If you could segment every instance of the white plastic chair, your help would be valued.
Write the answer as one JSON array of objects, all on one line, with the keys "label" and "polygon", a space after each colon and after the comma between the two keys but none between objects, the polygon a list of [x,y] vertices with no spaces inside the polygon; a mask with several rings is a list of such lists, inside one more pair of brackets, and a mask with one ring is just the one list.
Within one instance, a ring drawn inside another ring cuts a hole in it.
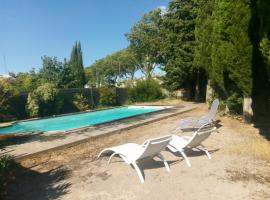
[{"label": "white plastic chair", "polygon": [[216,129],[216,127],[209,127],[207,123],[206,125],[201,126],[198,130],[194,132],[192,136],[185,136],[181,137],[176,135],[172,135],[172,138],[168,146],[167,146],[169,150],[175,153],[175,152],[179,152],[182,155],[186,162],[189,167],[191,167],[191,164],[187,157],[185,152],[187,149],[191,149],[196,148],[196,149],[204,151],[209,159],[211,159],[211,155],[202,143],[205,140],[211,135],[211,133],[215,131]]},{"label": "white plastic chair", "polygon": [[210,124],[214,122],[215,116],[217,112],[219,104],[219,100],[217,99],[215,99],[212,103],[210,110],[206,115],[200,117],[194,118],[196,117],[190,117],[180,120],[179,127],[179,129],[193,128],[197,128],[201,127],[201,126],[206,124]]},{"label": "white plastic chair", "polygon": [[140,169],[137,164],[140,160],[147,158],[152,158],[156,156],[162,160],[168,172],[170,172],[170,169],[168,164],[160,152],[167,147],[171,139],[171,136],[162,136],[164,137],[155,138],[146,140],[142,145],[140,145],[133,143],[129,143],[118,146],[113,147],[104,149],[99,153],[98,158],[104,153],[107,152],[113,152],[109,158],[108,163],[109,164],[113,156],[118,155],[128,164],[133,166],[137,173],[141,182],[143,183],[144,182],[144,178]]}]

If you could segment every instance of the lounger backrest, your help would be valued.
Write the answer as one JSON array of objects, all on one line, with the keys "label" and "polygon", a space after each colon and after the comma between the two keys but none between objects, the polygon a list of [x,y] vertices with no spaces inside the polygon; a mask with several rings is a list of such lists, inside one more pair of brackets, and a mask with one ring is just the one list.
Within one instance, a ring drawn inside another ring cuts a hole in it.
[{"label": "lounger backrest", "polygon": [[205,117],[209,120],[213,120],[217,112],[219,104],[219,100],[217,99],[215,99],[212,103],[210,110]]},{"label": "lounger backrest", "polygon": [[204,125],[204,126],[201,127],[201,128],[194,132],[193,136],[190,139],[187,145],[189,148],[193,148],[198,146],[199,145],[210,136],[212,132],[216,130],[216,127],[208,127]]},{"label": "lounger backrest", "polygon": [[155,138],[146,140],[144,144],[145,148],[145,150],[142,155],[141,155],[139,159],[141,159],[149,157],[153,157],[154,156],[158,153],[162,151],[162,150],[166,148],[169,143],[171,139],[171,136],[162,136],[164,137]]}]

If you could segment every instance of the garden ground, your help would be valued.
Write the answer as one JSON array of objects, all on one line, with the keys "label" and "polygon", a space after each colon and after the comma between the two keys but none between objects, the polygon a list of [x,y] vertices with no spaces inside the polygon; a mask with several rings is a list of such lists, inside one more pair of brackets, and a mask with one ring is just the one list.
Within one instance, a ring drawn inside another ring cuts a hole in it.
[{"label": "garden ground", "polygon": [[[96,157],[99,151],[103,148],[128,142],[142,143],[147,138],[168,134],[176,126],[179,119],[188,116],[197,116],[205,113],[208,107],[204,104],[200,104],[197,109],[183,114],[129,130],[106,137],[99,138],[88,144],[83,144],[57,152],[53,155],[40,157],[40,159],[34,161],[30,159],[23,162],[21,167],[22,171],[8,187],[8,199],[33,199],[37,200],[48,199],[82,200],[87,199],[189,199],[227,199],[270,199],[270,143],[259,135],[259,131],[251,125],[244,124],[239,120],[221,116],[217,117],[218,121],[218,132],[213,134],[205,143],[212,155],[212,160],[208,160],[206,156],[199,152],[192,152],[188,154],[192,164],[191,168],[187,167],[181,156],[165,151],[163,154],[170,164],[171,172],[167,172],[159,160],[146,162],[141,166],[145,175],[145,183],[141,184],[135,171],[129,166],[122,162],[120,158],[114,158],[112,163],[108,167],[106,164],[108,157],[103,157],[97,161]],[[180,104],[184,102],[173,101],[160,103]],[[179,133],[179,135],[186,135],[191,133]]]}]

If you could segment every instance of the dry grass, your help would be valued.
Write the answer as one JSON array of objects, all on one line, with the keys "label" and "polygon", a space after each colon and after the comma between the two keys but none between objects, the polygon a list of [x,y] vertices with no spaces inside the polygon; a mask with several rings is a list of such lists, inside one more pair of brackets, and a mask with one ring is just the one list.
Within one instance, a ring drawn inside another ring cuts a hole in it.
[{"label": "dry grass", "polygon": [[[253,135],[253,137],[248,139],[244,139],[242,143],[235,145],[232,147],[232,151],[237,154],[240,154],[250,156],[254,158],[270,162],[270,143],[265,139],[260,136],[254,137]],[[247,136],[242,136],[245,137],[249,137]]]},{"label": "dry grass", "polygon": [[235,182],[237,181],[248,182],[252,180],[252,181],[256,181],[258,183],[265,184],[269,184],[270,182],[270,175],[269,173],[267,174],[258,173],[258,171],[254,172],[252,172],[246,168],[243,168],[241,171],[237,169],[226,169],[226,171],[228,175],[229,180]]},{"label": "dry grass", "polygon": [[237,135],[238,133],[239,135],[239,140],[235,141],[234,142],[231,146],[231,151],[236,154],[239,155],[245,156],[249,156],[255,159],[259,159],[270,163],[270,142],[265,138],[261,135],[258,129],[249,124],[245,124],[242,122],[238,120],[232,119],[227,117],[223,117],[222,120],[223,124],[235,130]]}]

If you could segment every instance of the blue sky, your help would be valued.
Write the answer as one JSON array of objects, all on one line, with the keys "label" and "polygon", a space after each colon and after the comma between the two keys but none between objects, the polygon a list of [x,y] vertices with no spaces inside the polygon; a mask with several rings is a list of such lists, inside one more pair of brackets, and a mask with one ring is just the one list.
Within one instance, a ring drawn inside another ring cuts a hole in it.
[{"label": "blue sky", "polygon": [[82,45],[84,65],[88,66],[96,60],[129,45],[123,33],[128,33],[133,24],[139,20],[143,14],[155,8],[168,5],[169,0],[75,0],[0,0],[0,73],[29,71],[33,67],[37,69],[41,66],[41,56],[45,55],[50,56],[56,56],[61,60],[65,57],[69,58],[71,49],[76,40],[80,40]]}]

